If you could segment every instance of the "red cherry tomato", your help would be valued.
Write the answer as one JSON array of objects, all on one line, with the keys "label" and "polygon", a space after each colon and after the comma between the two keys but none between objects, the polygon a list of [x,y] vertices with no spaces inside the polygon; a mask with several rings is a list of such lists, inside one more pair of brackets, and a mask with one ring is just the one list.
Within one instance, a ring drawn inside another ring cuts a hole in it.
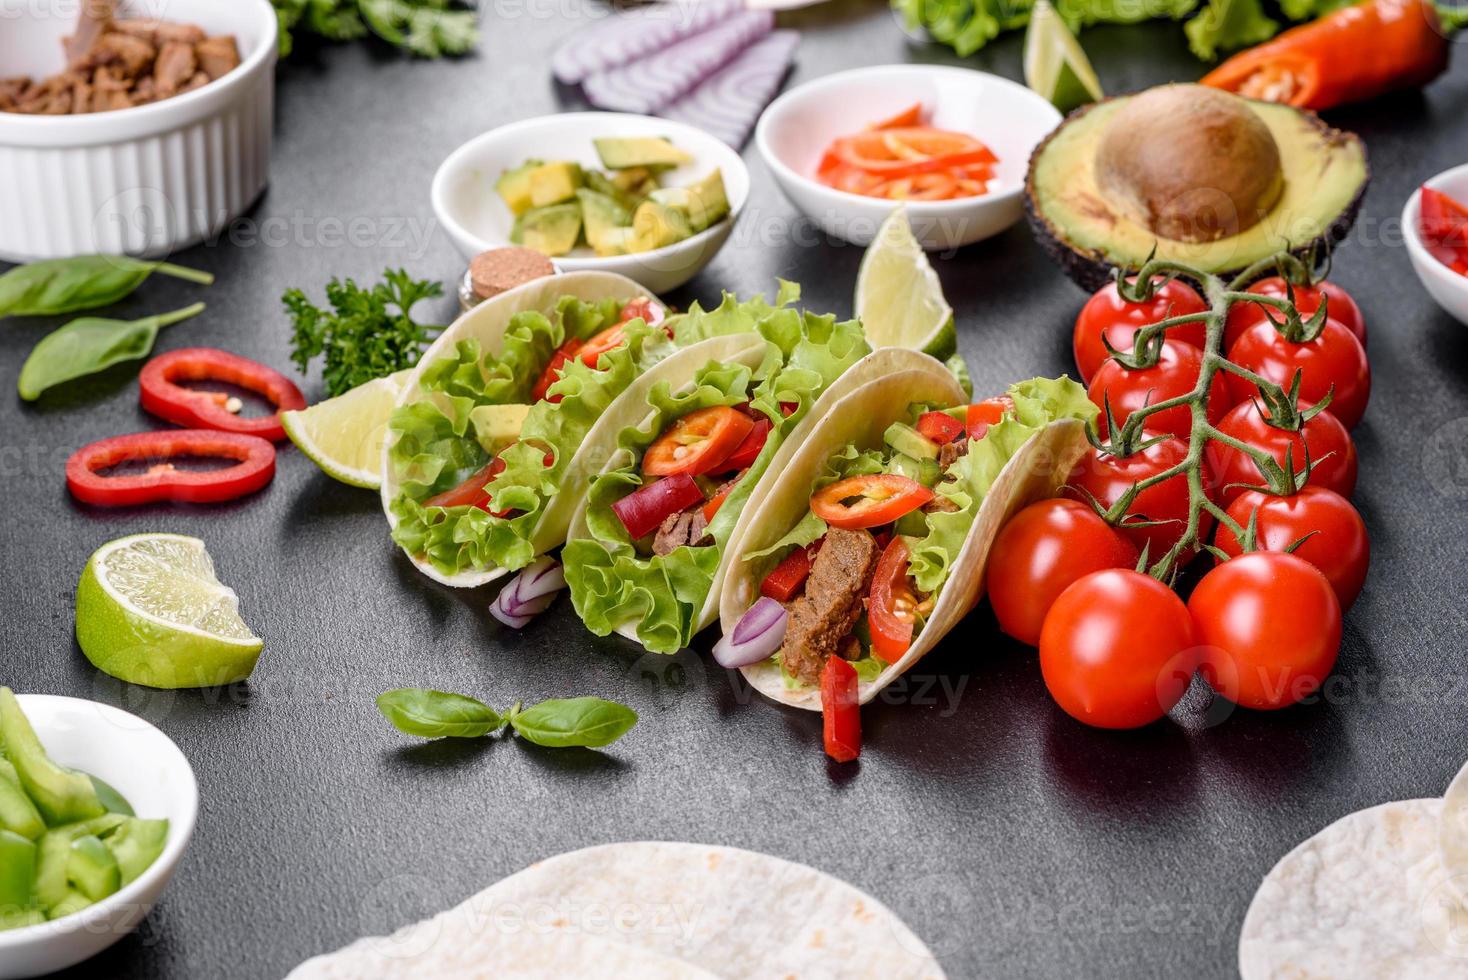
[{"label": "red cherry tomato", "polygon": [[1091,573],[1071,585],[1056,600],[1045,620],[1039,647],[1040,666],[1048,690],[1062,709],[1078,720],[1096,727],[1112,729],[1136,728],[1161,718],[1181,699],[1197,666],[1194,633],[1188,610],[1176,594],[1152,577],[1129,569],[1113,569]]},{"label": "red cherry tomato", "polygon": [[[1307,447],[1312,467],[1309,485],[1325,487],[1348,498],[1353,492],[1357,481],[1358,461],[1354,443],[1346,429],[1328,409],[1308,420],[1299,432],[1275,427],[1267,422],[1257,401],[1251,400],[1236,405],[1218,424],[1219,431],[1268,452],[1283,467],[1288,454],[1297,473],[1304,469]],[[1238,484],[1249,486],[1262,485],[1263,477],[1254,461],[1246,453],[1217,441],[1210,441],[1205,451],[1218,500],[1226,507],[1244,491]],[[1300,402],[1301,410],[1311,407],[1309,402]]]},{"label": "red cherry tomato", "polygon": [[987,568],[987,593],[1002,631],[1030,646],[1038,645],[1045,618],[1058,596],[1077,580],[1096,570],[1135,567],[1139,556],[1136,548],[1088,506],[1067,499],[1043,500],[1020,511],[1003,527],[991,550]]},{"label": "red cherry tomato", "polygon": [[694,411],[676,420],[644,453],[641,472],[648,475],[663,476],[682,474],[695,476],[718,471],[724,463],[743,443],[753,430],[754,422],[750,417],[728,406],[715,406]]},{"label": "red cherry tomato", "polygon": [[[533,403],[547,398],[548,389],[559,380],[564,366],[573,359],[583,345],[579,340],[572,338],[560,347],[552,356],[533,389],[531,399]],[[559,404],[562,398],[559,394],[547,399],[554,404]]]},{"label": "red cherry tomato", "polygon": [[[1366,526],[1354,506],[1339,493],[1319,487],[1307,486],[1287,498],[1250,490],[1240,495],[1228,509],[1228,515],[1243,527],[1248,527],[1251,515],[1255,515],[1258,550],[1285,551],[1297,542],[1303,541],[1292,553],[1318,568],[1329,581],[1343,610],[1348,609],[1359,594],[1365,580],[1370,560],[1370,539]],[[1237,537],[1227,525],[1220,525],[1215,542],[1216,546],[1231,556],[1238,556],[1242,551]]]},{"label": "red cherry tomato", "polygon": [[1261,550],[1222,563],[1206,574],[1194,589],[1188,604],[1202,651],[1202,675],[1216,692],[1241,706],[1272,710],[1292,704],[1315,692],[1336,663],[1341,637],[1341,607],[1331,584],[1321,572],[1303,558],[1281,552]]},{"label": "red cherry tomato", "polygon": [[[1086,502],[1089,495],[1109,508],[1135,484],[1172,468],[1187,456],[1188,444],[1175,436],[1168,436],[1162,441],[1128,457],[1121,457],[1089,448],[1070,473],[1064,493],[1075,500]],[[1139,549],[1147,547],[1150,561],[1155,561],[1168,552],[1185,534],[1189,515],[1190,499],[1186,474],[1179,474],[1138,494],[1119,530]],[[1205,510],[1200,514],[1199,541],[1206,541],[1214,518]],[[1205,463],[1203,478],[1205,488],[1212,486]],[[1195,548],[1182,558],[1184,562],[1197,553]],[[1163,522],[1133,527],[1125,526],[1144,522]]]},{"label": "red cherry tomato", "polygon": [[[1131,371],[1112,359],[1102,365],[1091,382],[1088,392],[1091,401],[1104,411],[1097,424],[1104,435],[1106,430],[1105,407],[1107,398],[1118,425],[1123,424],[1131,414],[1150,404],[1156,404],[1191,392],[1196,386],[1203,362],[1202,351],[1190,344],[1169,340],[1164,342],[1158,363],[1150,368]],[[1169,433],[1187,441],[1191,431],[1191,409],[1184,404],[1147,417],[1146,427],[1158,433]],[[1206,409],[1209,420],[1216,423],[1233,403],[1224,383],[1214,383],[1209,393]]]},{"label": "red cherry tomato", "polygon": [[1013,398],[1008,395],[1000,395],[972,405],[967,408],[965,427],[968,437],[975,440],[983,438],[989,427],[999,423],[1006,412],[1014,412]]},{"label": "red cherry tomato", "polygon": [[836,762],[854,761],[860,754],[861,742],[859,680],[855,667],[837,655],[830,655],[823,670],[821,681],[821,699],[823,719],[823,740],[826,754]]},{"label": "red cherry tomato", "polygon": [[[1296,370],[1304,372],[1299,398],[1312,403],[1318,402],[1334,388],[1329,410],[1349,429],[1354,428],[1364,415],[1370,395],[1371,373],[1365,350],[1353,334],[1337,321],[1327,320],[1324,329],[1314,340],[1303,343],[1288,342],[1270,323],[1257,324],[1245,331],[1229,349],[1227,355],[1229,360],[1256,373],[1288,390]],[[1257,387],[1231,373],[1227,379],[1235,404],[1258,396]]]},{"label": "red cherry tomato", "polygon": [[[1083,382],[1089,383],[1101,366],[1109,357],[1103,337],[1116,349],[1123,352],[1131,352],[1135,333],[1144,327],[1171,317],[1205,312],[1208,306],[1191,286],[1174,279],[1155,289],[1152,300],[1146,303],[1130,303],[1121,298],[1115,282],[1107,284],[1089,299],[1077,318],[1073,332],[1073,349],[1078,372]],[[1206,324],[1196,323],[1168,329],[1168,338],[1189,343],[1201,349],[1206,342]]]},{"label": "red cherry tomato", "polygon": [[870,474],[850,477],[829,485],[811,496],[811,511],[831,526],[851,530],[870,528],[892,523],[904,515],[921,507],[933,499],[933,491],[917,481],[895,474]]},{"label": "red cherry tomato", "polygon": [[[1307,319],[1319,309],[1323,297],[1327,307],[1327,315],[1341,323],[1354,334],[1364,347],[1367,341],[1365,322],[1359,306],[1343,288],[1328,282],[1321,282],[1313,286],[1294,286],[1294,301],[1300,316]],[[1247,330],[1255,325],[1267,322],[1268,315],[1281,322],[1285,318],[1281,311],[1254,303],[1239,302],[1231,306],[1226,326],[1224,346],[1225,351]],[[1283,299],[1289,299],[1287,281],[1277,275],[1255,282],[1246,292]]]},{"label": "red cherry tomato", "polygon": [[873,653],[888,664],[897,662],[910,648],[914,629],[916,601],[908,577],[910,559],[907,541],[899,535],[892,538],[885,548],[874,573],[868,605],[869,622]]}]

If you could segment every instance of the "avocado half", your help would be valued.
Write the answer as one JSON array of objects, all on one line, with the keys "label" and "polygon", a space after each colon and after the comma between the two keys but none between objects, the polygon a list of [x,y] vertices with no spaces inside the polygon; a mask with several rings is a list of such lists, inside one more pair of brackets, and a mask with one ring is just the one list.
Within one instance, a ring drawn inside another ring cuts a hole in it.
[{"label": "avocado half", "polygon": [[[1221,275],[1232,274],[1287,247],[1297,254],[1343,239],[1357,217],[1369,179],[1365,146],[1358,136],[1331,128],[1314,114],[1284,105],[1240,99],[1265,125],[1276,143],[1282,185],[1272,190],[1269,206],[1246,218],[1247,227],[1192,241],[1170,238],[1149,227],[1134,203],[1101,192],[1096,158],[1112,122],[1130,101],[1155,91],[1111,98],[1073,111],[1032,153],[1026,181],[1026,210],[1033,232],[1048,254],[1080,287],[1093,292],[1109,281],[1113,268],[1137,269],[1154,253]],[[1202,177],[1200,183],[1217,187],[1219,182]],[[1195,86],[1163,87],[1190,91]],[[1132,112],[1123,121],[1135,126]],[[1164,128],[1177,120],[1163,119]]]}]

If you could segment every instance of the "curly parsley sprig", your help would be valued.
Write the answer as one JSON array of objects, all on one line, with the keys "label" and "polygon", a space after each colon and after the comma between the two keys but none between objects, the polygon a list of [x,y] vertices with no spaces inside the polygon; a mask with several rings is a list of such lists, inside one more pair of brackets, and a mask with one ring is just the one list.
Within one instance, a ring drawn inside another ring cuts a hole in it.
[{"label": "curly parsley sprig", "polygon": [[478,41],[477,12],[461,0],[272,0],[280,23],[280,46],[282,55],[288,55],[292,49],[294,34],[313,34],[331,41],[353,41],[372,34],[408,53],[428,59],[467,54]]}]

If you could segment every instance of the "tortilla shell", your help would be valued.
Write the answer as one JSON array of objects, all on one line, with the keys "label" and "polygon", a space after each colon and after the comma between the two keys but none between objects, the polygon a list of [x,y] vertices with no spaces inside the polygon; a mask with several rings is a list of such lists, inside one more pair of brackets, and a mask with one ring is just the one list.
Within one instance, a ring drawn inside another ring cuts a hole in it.
[{"label": "tortilla shell", "polygon": [[[413,370],[399,397],[397,408],[439,395],[422,393],[419,381],[429,365],[451,352],[460,340],[476,339],[484,352],[499,354],[504,333],[515,314],[533,309],[549,315],[563,296],[573,295],[587,302],[610,298],[626,300],[649,294],[645,288],[622,275],[594,271],[561,274],[530,282],[491,298],[465,313],[433,342]],[[594,427],[570,461],[560,491],[548,501],[535,532],[535,546],[542,553],[560,544],[594,466],[584,457],[587,448],[606,440],[605,429],[622,419],[616,408],[631,389],[618,397]],[[418,556],[409,556],[417,568],[431,579],[457,589],[482,586],[509,573],[503,568],[465,571],[447,576]],[[390,452],[394,439],[390,429],[383,448],[381,500],[391,528],[398,523],[390,507],[400,488],[390,464]]]},{"label": "tortilla shell", "polygon": [[[717,976],[731,978],[942,978],[945,974],[923,942],[880,902],[852,886],[812,868],[758,853],[721,846],[662,842],[637,842],[598,846],[554,857],[514,874],[439,916],[397,932],[392,939],[365,939],[297,967],[288,980],[369,980],[393,977],[534,977],[544,960],[521,962],[505,958],[506,938],[530,935],[558,955],[598,964],[594,970],[566,967],[561,977]],[[633,954],[659,957],[656,966],[682,961],[690,973],[643,973]],[[513,947],[534,953],[534,942]]]},{"label": "tortilla shell", "polygon": [[[890,423],[904,418],[912,402],[952,405],[965,403],[965,395],[945,370],[940,377],[924,371],[897,372],[866,384],[835,406],[793,459],[767,497],[765,507],[726,563],[733,569],[726,580],[720,604],[722,630],[728,634],[760,595],[755,569],[739,560],[743,555],[772,547],[807,513],[812,486],[832,453],[851,443],[863,449],[878,448]],[[1020,509],[1037,500],[1054,496],[1086,446],[1084,425],[1075,419],[1055,422],[1031,437],[1005,466],[986,495],[933,612],[907,653],[872,680],[859,683],[859,699],[864,705],[915,664],[974,608],[982,594],[988,553],[1001,527]],[[741,669],[753,688],[779,703],[819,712],[821,692],[813,687],[789,688],[779,667],[768,660]]]},{"label": "tortilla shell", "polygon": [[1468,915],[1446,887],[1446,875],[1437,848],[1442,799],[1417,799],[1384,804],[1344,816],[1289,852],[1266,876],[1247,911],[1239,941],[1239,963],[1242,980],[1285,977],[1315,980],[1463,978],[1468,972]]}]

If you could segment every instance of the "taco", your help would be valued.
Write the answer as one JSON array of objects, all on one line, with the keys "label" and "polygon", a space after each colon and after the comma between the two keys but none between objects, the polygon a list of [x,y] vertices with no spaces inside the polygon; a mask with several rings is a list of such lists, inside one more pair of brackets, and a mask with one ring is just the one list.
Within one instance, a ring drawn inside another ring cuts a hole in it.
[{"label": "taco", "polygon": [[981,594],[987,553],[999,528],[1027,503],[1054,494],[1086,446],[1085,424],[1097,414],[1083,387],[1067,379],[1038,379],[1013,385],[1005,396],[972,407],[951,375],[933,361],[925,367],[890,373],[857,389],[833,407],[777,477],[757,521],[748,522],[730,547],[729,571],[720,596],[721,641],[715,652],[721,664],[740,667],[755,688],[775,701],[812,710],[821,710],[820,676],[830,656],[843,657],[856,667],[860,703],[865,703],[914,664],[975,606]]},{"label": "taco", "polygon": [[[645,414],[650,370],[675,353],[712,340],[751,331],[755,323],[774,309],[760,297],[742,304],[729,297],[717,310],[668,315],[666,306],[629,278],[607,273],[581,271],[538,280],[493,297],[464,315],[434,342],[410,377],[390,420],[384,451],[382,498],[394,538],[421,571],[439,582],[456,587],[476,587],[522,567],[561,543],[590,477],[606,459],[594,460],[588,448],[612,444],[619,430],[636,423]],[[785,285],[776,303],[792,302],[798,291]],[[715,345],[704,357],[726,353],[727,345]]]}]

